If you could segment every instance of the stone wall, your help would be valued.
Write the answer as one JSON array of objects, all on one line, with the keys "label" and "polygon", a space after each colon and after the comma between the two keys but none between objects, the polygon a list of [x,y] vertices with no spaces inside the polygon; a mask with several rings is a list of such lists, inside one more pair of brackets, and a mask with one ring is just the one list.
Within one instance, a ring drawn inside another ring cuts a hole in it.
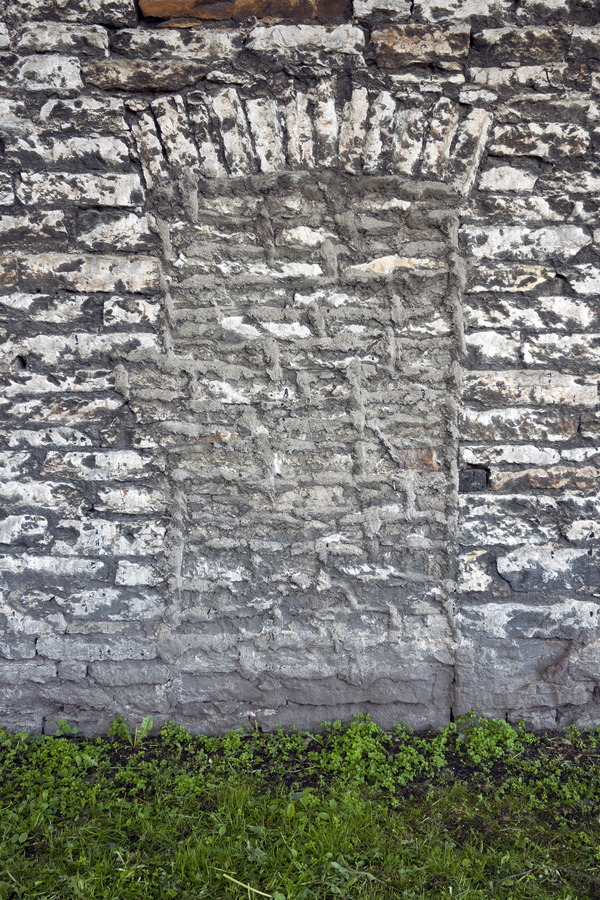
[{"label": "stone wall", "polygon": [[[600,723],[598,419],[599,348],[600,30],[595,2],[477,0],[356,0],[353,11],[336,2],[309,4],[315,21],[279,20],[281,1],[257,2],[253,21],[246,5],[142,0],[146,21],[130,0],[23,0],[6,4],[0,29],[0,192],[3,446],[0,452],[0,721],[11,728],[52,731],[61,715],[89,733],[104,730],[117,711],[133,721],[149,714],[211,732],[249,722],[307,726],[364,711],[386,726],[402,719],[417,727],[438,726],[468,709],[544,727]],[[308,15],[302,3],[290,5],[290,19]]]}]

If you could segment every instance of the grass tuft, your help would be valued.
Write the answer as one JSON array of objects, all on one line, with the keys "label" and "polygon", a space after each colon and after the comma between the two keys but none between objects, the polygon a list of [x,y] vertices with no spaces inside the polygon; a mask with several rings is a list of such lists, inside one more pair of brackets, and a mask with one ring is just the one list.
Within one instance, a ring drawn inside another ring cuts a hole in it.
[{"label": "grass tuft", "polygon": [[106,737],[85,740],[63,720],[55,737],[0,732],[0,899],[73,900],[226,900],[230,898],[285,900],[468,898],[472,900],[600,900],[600,730],[584,733],[573,727],[560,734],[535,735],[501,720],[486,720],[470,714],[436,733],[416,734],[403,724],[386,733],[367,717],[357,715],[350,724],[326,723],[319,733],[277,730],[273,733],[233,731],[219,737],[196,736],[169,722],[154,736],[149,716],[133,731],[119,716]]}]

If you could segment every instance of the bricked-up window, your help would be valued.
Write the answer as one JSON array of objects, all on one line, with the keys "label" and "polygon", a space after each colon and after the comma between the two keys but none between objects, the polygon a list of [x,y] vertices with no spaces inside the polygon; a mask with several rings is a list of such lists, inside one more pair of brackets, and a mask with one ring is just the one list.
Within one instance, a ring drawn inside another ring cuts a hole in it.
[{"label": "bricked-up window", "polygon": [[140,6],[143,16],[169,20],[174,19],[179,20],[188,18],[202,20],[237,20],[255,17],[262,20],[269,19],[289,19],[298,21],[319,19],[325,21],[349,17],[350,7],[348,0],[230,0],[230,2],[219,0],[140,0]]}]

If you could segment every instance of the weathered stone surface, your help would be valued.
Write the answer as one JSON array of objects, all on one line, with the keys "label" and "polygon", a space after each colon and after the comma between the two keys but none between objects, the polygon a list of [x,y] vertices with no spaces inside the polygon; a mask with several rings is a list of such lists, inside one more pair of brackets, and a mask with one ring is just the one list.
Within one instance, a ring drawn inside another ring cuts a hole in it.
[{"label": "weathered stone surface", "polygon": [[174,30],[170,31],[138,28],[130,30],[125,29],[117,31],[113,37],[111,45],[113,51],[134,56],[138,55],[152,59],[162,59],[166,56],[189,57],[197,61],[204,60],[213,66],[220,60],[230,60],[242,45],[242,36],[231,32],[218,31],[203,29]]},{"label": "weathered stone surface", "polygon": [[575,298],[557,295],[553,296],[528,297],[524,300],[507,298],[486,300],[482,302],[477,302],[478,298],[472,298],[473,302],[466,303],[464,307],[465,320],[470,328],[496,328],[500,327],[513,328],[522,327],[536,331],[541,330],[568,331],[584,331],[592,326],[596,330],[600,330],[595,303]]},{"label": "weathered stone surface", "polygon": [[55,132],[77,132],[80,137],[83,133],[93,135],[104,132],[114,135],[127,134],[129,130],[124,117],[125,107],[122,99],[104,97],[100,99],[84,96],[80,96],[75,99],[49,99],[40,109],[40,121],[44,127]]},{"label": "weathered stone surface", "polygon": [[56,93],[70,93],[80,89],[82,85],[80,70],[80,63],[76,57],[66,56],[55,54],[46,54],[38,56],[27,56],[17,61],[13,55],[4,58],[0,57],[0,86],[8,90],[25,90],[37,92],[46,91],[52,91]]},{"label": "weathered stone surface", "polygon": [[25,204],[57,205],[61,203],[88,206],[126,207],[139,205],[143,200],[143,189],[138,176],[134,174],[113,175],[73,174],[67,172],[37,173],[29,173],[23,172],[17,184],[17,197]]},{"label": "weathered stone surface", "polygon": [[508,405],[547,405],[596,407],[598,403],[598,386],[600,380],[599,376],[583,377],[561,374],[552,371],[544,372],[518,370],[497,372],[476,372],[464,373],[464,397],[491,406],[504,402]]},{"label": "weathered stone surface", "polygon": [[208,20],[246,19],[250,17],[263,18],[308,19],[312,18],[327,19],[342,16],[346,11],[348,5],[347,0],[249,0],[227,0],[223,3],[216,0],[139,0],[143,15],[165,19],[185,17]]},{"label": "weathered stone surface", "polygon": [[410,0],[354,0],[352,5],[354,17],[361,19],[368,16],[375,12],[384,12],[393,16],[394,21],[401,21],[406,20],[410,17],[411,11],[411,4]]},{"label": "weathered stone surface", "polygon": [[508,226],[489,227],[467,226],[460,230],[465,241],[467,253],[476,258],[486,258],[528,260],[544,260],[548,257],[566,260],[576,255],[584,247],[590,244],[592,239],[590,235],[585,229],[571,225],[553,226],[537,229],[525,226]]},{"label": "weathered stone surface", "polygon": [[465,19],[473,17],[485,17],[500,16],[509,10],[509,0],[415,0],[413,9],[416,16],[424,21],[436,23],[451,22],[455,19]]},{"label": "weathered stone surface", "polygon": [[1,600],[0,693],[8,724],[53,732],[56,716],[67,712],[83,731],[103,730],[117,710],[138,721],[148,713],[214,732],[249,721],[306,726],[367,711],[383,724],[440,725],[467,708],[547,727],[596,715],[600,431],[600,294],[598,41],[590,11],[546,0],[517,7],[506,0],[358,0],[351,6],[248,4],[195,3],[167,23],[169,0],[140,24],[131,0],[23,0],[7,7],[2,49],[0,220],[1,411],[0,492]]},{"label": "weathered stone surface", "polygon": [[27,216],[12,216],[6,215],[0,216],[0,238],[6,248],[13,248],[22,246],[24,242],[37,247],[48,249],[66,249],[68,245],[68,235],[66,227],[64,214],[61,210],[41,214],[37,213]]},{"label": "weathered stone surface", "polygon": [[6,142],[6,160],[22,167],[43,163],[51,164],[80,162],[92,168],[103,164],[111,168],[123,168],[129,164],[129,147],[123,140],[114,137],[100,136],[91,138],[77,137],[53,137],[41,138],[33,135],[26,137],[11,137]]},{"label": "weathered stone surface", "polygon": [[488,65],[520,65],[524,60],[529,64],[562,61],[564,55],[567,36],[563,30],[538,27],[520,27],[493,28],[486,29],[473,35],[473,47],[484,56]]},{"label": "weathered stone surface", "polygon": [[87,635],[82,638],[75,635],[67,635],[45,636],[38,639],[37,650],[41,658],[93,661],[108,660],[137,660],[152,659],[156,657],[155,645],[149,641],[143,641],[138,638],[107,634],[101,636]]},{"label": "weathered stone surface", "polygon": [[463,413],[462,432],[465,439],[469,441],[491,440],[500,442],[509,440],[566,441],[577,433],[578,426],[578,416],[567,409],[556,412],[542,411],[529,408],[516,408],[506,407],[487,410],[471,409],[466,407]]},{"label": "weathered stone surface", "polygon": [[543,469],[530,468],[526,470],[492,470],[490,477],[490,486],[492,490],[505,491],[552,490],[571,490],[589,492],[593,491],[598,479],[598,468],[591,466],[572,467],[568,466],[551,466]]},{"label": "weathered stone surface", "polygon": [[334,27],[303,25],[279,25],[271,27],[258,27],[251,32],[246,43],[247,49],[257,53],[292,54],[304,51],[349,55],[356,55],[363,49],[365,41],[363,31],[356,26],[345,24]]},{"label": "weathered stone surface", "polygon": [[15,198],[13,188],[12,177],[7,173],[0,173],[0,206],[11,206]]},{"label": "weathered stone surface", "polygon": [[565,591],[597,587],[600,582],[600,569],[597,558],[592,557],[587,549],[564,548],[553,544],[540,546],[524,546],[498,558],[497,564],[499,573],[511,586],[516,592],[554,590]]},{"label": "weathered stone surface", "polygon": [[433,63],[438,66],[446,69],[461,68],[469,49],[470,27],[461,25],[439,31],[425,26],[407,25],[390,27],[373,31],[371,38],[378,65],[387,68],[401,67],[415,65],[425,65]]},{"label": "weathered stone surface", "polygon": [[[553,498],[531,496],[514,493],[504,496],[494,493],[482,493],[461,496],[459,503],[461,514],[461,541],[465,547],[477,547],[482,546],[487,548],[518,547],[526,543],[534,545],[546,543],[550,540],[560,540],[559,516],[556,503]],[[488,564],[490,559],[490,551],[486,550]]]},{"label": "weathered stone surface", "polygon": [[545,91],[549,86],[560,87],[564,85],[567,77],[567,64],[563,63],[542,65],[526,65],[515,67],[486,67],[474,66],[469,68],[469,77],[475,84],[512,95],[512,90],[520,86]]},{"label": "weathered stone surface", "polygon": [[82,65],[82,75],[85,82],[103,90],[122,90],[132,92],[163,92],[165,83],[169,84],[171,88],[176,90],[196,85],[208,72],[208,61],[192,59],[166,58],[159,60],[133,59],[114,58],[87,62]]},{"label": "weathered stone surface", "polygon": [[566,156],[578,156],[584,154],[590,146],[590,139],[587,130],[578,125],[557,123],[543,125],[535,123],[500,126],[494,129],[490,151],[498,155],[505,156],[530,156],[545,159],[554,159]]},{"label": "weathered stone surface", "polygon": [[492,267],[481,265],[472,268],[467,289],[474,293],[485,292],[529,293],[540,287],[546,287],[556,275],[552,269],[534,265],[505,265],[499,264]]},{"label": "weathered stone surface", "polygon": [[86,250],[99,252],[120,251],[128,252],[150,250],[155,244],[155,237],[150,231],[148,220],[146,216],[138,216],[132,213],[109,217],[105,214],[99,214],[95,212],[81,214],[78,218],[77,244]]},{"label": "weathered stone surface", "polygon": [[98,23],[119,27],[135,25],[137,16],[134,0],[87,0],[84,6],[77,0],[52,0],[53,8],[61,19],[82,23]]},{"label": "weathered stone surface", "polygon": [[146,291],[155,292],[159,286],[160,273],[158,261],[152,258],[136,258],[126,259],[110,256],[89,256],[73,254],[47,253],[34,256],[25,256],[21,258],[22,283],[25,289],[71,289],[77,291],[90,291],[109,292],[122,290],[134,293]]},{"label": "weathered stone surface", "polygon": [[17,48],[38,52],[55,52],[66,53],[73,52],[84,55],[94,55],[108,53],[108,35],[106,29],[99,26],[85,26],[47,22],[39,23],[33,22],[25,25],[19,33],[16,44]]}]

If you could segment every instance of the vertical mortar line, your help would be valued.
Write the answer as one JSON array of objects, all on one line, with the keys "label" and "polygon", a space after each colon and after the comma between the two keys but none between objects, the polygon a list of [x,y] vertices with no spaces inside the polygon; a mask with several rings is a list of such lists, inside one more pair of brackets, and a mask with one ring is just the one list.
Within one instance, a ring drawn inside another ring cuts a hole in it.
[{"label": "vertical mortar line", "polygon": [[451,568],[448,601],[449,622],[454,637],[453,670],[450,703],[450,714],[456,705],[457,661],[456,654],[461,642],[461,637],[456,617],[460,607],[460,601],[458,585],[458,558],[460,550],[460,517],[458,484],[459,480],[460,429],[459,425],[462,390],[462,362],[466,349],[464,328],[463,301],[466,282],[466,264],[458,248],[456,239],[453,248],[449,255],[449,299],[451,307],[455,353],[452,368],[453,384],[454,391],[448,402],[448,429],[453,449],[450,459],[450,506],[452,510],[448,523],[448,554]]},{"label": "vertical mortar line", "polygon": [[[184,543],[184,530],[187,513],[187,505],[184,491],[171,481],[172,517],[166,547],[166,560],[170,573],[167,579],[169,587],[169,595],[166,600],[162,627],[166,629],[179,623],[181,616],[181,589]],[[169,369],[177,371],[178,367],[173,347],[173,326],[174,306],[162,260],[160,261],[161,284],[164,306],[162,336],[165,353],[165,361]],[[160,225],[162,243],[164,243],[168,232],[168,223],[161,220]],[[166,456],[168,471],[173,467],[167,451]]]}]

